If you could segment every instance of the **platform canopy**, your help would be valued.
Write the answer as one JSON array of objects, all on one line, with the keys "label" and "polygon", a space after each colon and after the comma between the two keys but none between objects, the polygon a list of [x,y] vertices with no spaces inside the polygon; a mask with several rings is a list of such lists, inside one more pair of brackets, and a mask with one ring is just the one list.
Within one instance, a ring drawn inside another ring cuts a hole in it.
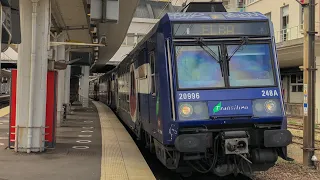
[{"label": "platform canopy", "polygon": [[[91,45],[71,45],[71,51],[84,52],[88,52],[92,53],[91,57],[94,64],[106,64],[114,55],[121,45],[125,37],[134,13],[139,1],[139,0],[94,0],[52,0],[52,26],[51,31],[59,33],[63,31],[67,32],[67,42],[72,43],[82,43],[91,44],[96,43],[106,45],[103,47],[97,47],[95,48]],[[101,11],[102,16],[97,18],[97,11]]]}]

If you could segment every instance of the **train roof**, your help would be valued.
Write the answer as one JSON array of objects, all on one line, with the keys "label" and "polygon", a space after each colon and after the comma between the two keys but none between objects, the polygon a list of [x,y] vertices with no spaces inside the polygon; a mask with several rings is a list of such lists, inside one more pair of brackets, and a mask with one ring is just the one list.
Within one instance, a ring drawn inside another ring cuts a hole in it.
[{"label": "train roof", "polygon": [[[147,34],[127,55],[127,57],[132,55],[133,53],[139,49],[144,48],[140,46],[147,41],[157,30],[159,26],[159,23],[168,21],[175,22],[195,22],[197,21],[202,22],[206,21],[210,22],[227,20],[230,21],[240,21],[247,20],[245,21],[256,20],[268,20],[268,17],[267,17],[263,14],[259,12],[177,12],[175,13],[166,13],[154,26]],[[105,74],[109,74],[117,70],[121,65],[125,63],[124,60],[127,58],[124,58],[123,61],[118,64],[116,68],[113,69],[107,73]]]},{"label": "train roof", "polygon": [[268,20],[268,17],[267,17],[263,14],[259,12],[183,12],[180,12],[176,13],[168,13],[165,15],[169,20],[173,22],[177,21],[181,22],[182,21],[190,22],[188,21],[221,21],[226,20],[230,21],[257,20]]}]

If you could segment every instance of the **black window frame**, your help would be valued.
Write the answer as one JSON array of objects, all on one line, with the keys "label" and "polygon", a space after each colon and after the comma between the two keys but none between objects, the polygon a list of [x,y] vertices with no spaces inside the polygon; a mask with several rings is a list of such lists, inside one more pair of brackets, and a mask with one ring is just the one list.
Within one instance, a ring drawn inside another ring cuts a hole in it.
[{"label": "black window frame", "polygon": [[[152,96],[156,96],[156,91],[157,93],[156,86],[156,61],[155,50],[152,50],[148,52],[148,53],[150,68],[151,72],[150,70],[151,89],[150,91]],[[152,62],[153,60],[153,64]],[[152,57],[154,58],[151,58]]]}]

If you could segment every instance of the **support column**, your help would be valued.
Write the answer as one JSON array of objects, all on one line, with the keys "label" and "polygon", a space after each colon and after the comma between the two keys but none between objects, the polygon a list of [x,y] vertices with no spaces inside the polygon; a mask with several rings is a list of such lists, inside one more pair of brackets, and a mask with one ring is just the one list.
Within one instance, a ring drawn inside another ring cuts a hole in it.
[{"label": "support column", "polygon": [[[68,65],[65,71],[65,89],[64,102],[67,106],[67,113],[71,112],[70,111],[70,85],[71,71],[71,67],[72,66]],[[70,53],[71,52],[67,51],[66,52],[65,58],[67,62],[70,60]]]},{"label": "support column", "polygon": [[20,0],[21,35],[23,40],[18,49],[17,94],[16,126],[19,127],[16,131],[16,142],[17,147],[16,151],[23,152],[40,152],[44,150],[45,129],[46,105],[46,91],[47,77],[49,32],[50,12],[50,0],[41,0],[37,3],[33,3],[29,0]]},{"label": "support column", "polygon": [[[82,87],[83,83],[83,77],[82,75],[79,79],[79,102],[82,103],[82,98],[83,100],[82,96],[83,97]],[[84,75],[84,70],[82,66],[81,69],[81,74]]]},{"label": "support column", "polygon": [[315,91],[315,118],[316,124],[320,124],[320,91],[317,89],[320,89],[320,56],[317,56],[316,59],[316,67],[318,70],[316,72],[315,85],[315,89],[318,91]]},{"label": "support column", "polygon": [[81,84],[80,84],[82,100],[82,106],[84,107],[88,107],[89,99],[89,75],[90,67],[88,66],[82,66],[82,73],[83,75],[81,79]]},{"label": "support column", "polygon": [[[63,120],[63,104],[65,100],[64,96],[65,94],[65,87],[64,89],[65,83],[65,70],[58,70],[58,83],[57,90],[58,94],[57,103],[57,122],[58,126],[60,126]],[[55,46],[56,53],[55,60],[56,61],[64,61],[65,59],[65,45],[61,45],[59,46]],[[63,31],[61,34],[57,35],[53,39],[57,42],[64,42],[65,40],[65,34]]]}]

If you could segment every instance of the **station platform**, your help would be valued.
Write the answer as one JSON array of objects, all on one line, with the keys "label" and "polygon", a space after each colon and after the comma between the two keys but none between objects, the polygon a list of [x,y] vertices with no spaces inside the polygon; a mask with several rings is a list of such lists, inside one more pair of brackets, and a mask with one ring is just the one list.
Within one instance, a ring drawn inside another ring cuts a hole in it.
[{"label": "station platform", "polygon": [[[1,112],[0,123],[0,179],[9,180],[36,180],[40,179],[55,180],[65,179],[72,180],[140,180],[149,180],[156,179],[132,138],[112,111],[105,105],[99,102],[92,102],[87,109],[80,106],[72,106],[72,112],[67,118],[57,129],[57,135],[56,148],[52,149],[48,149],[44,152],[35,154],[17,153],[8,148],[8,136],[9,116]],[[2,111],[9,111],[5,109]]]}]

